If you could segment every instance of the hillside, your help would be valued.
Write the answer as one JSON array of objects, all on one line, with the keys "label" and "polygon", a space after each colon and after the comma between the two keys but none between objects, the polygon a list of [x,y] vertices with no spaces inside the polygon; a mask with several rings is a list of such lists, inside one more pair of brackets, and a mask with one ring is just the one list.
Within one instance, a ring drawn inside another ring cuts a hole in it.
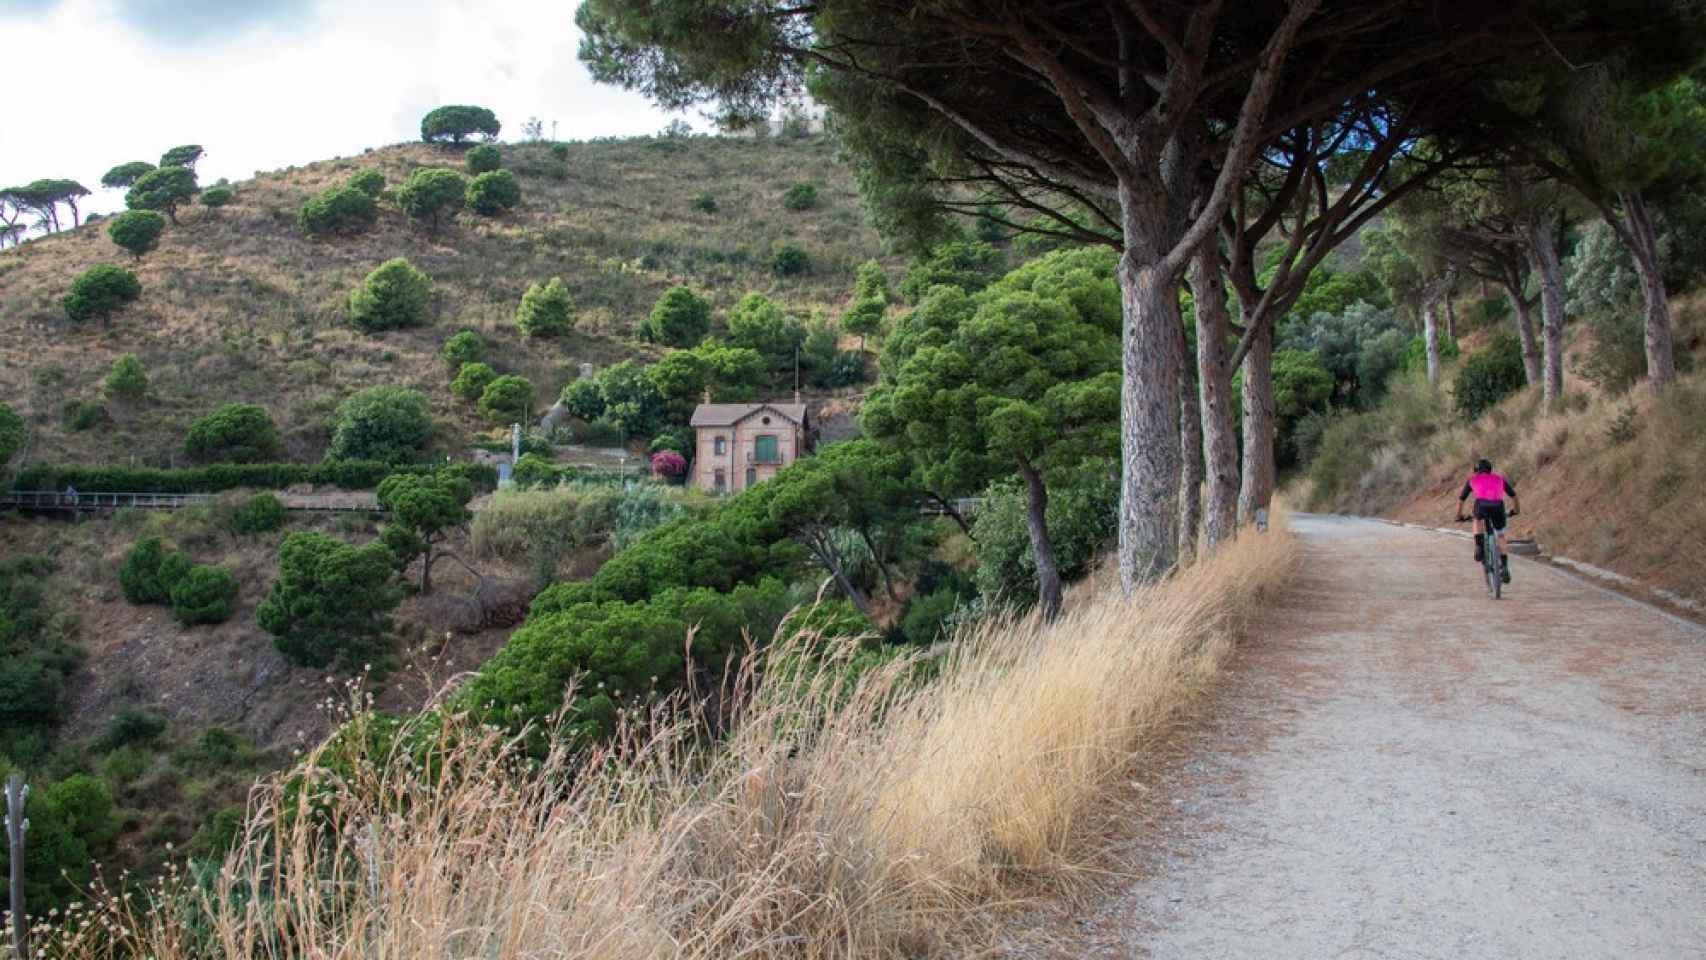
[{"label": "hillside", "polygon": [[[305,237],[295,219],[304,199],[362,168],[378,168],[393,188],[419,165],[461,166],[461,151],[411,143],[269,173],[233,185],[236,199],[222,210],[187,209],[139,265],[110,241],[99,222],[0,252],[0,390],[32,425],[32,441],[19,462],[174,464],[188,423],[222,401],[261,402],[279,425],[289,459],[316,459],[324,452],[326,416],[349,391],[378,383],[418,387],[432,400],[438,450],[454,449],[485,425],[448,393],[438,347],[453,331],[473,328],[490,343],[495,367],[529,377],[546,405],[585,362],[600,366],[655,350],[633,339],[632,328],[668,286],[685,284],[703,292],[720,312],[748,292],[761,291],[794,313],[838,312],[852,288],[854,265],[881,253],[877,235],[866,223],[848,170],[836,164],[828,138],[758,140],[698,137],[615,140],[569,144],[566,160],[557,160],[545,144],[503,145],[504,165],[521,180],[522,204],[499,219],[465,214],[433,238],[384,202],[377,228],[357,237],[321,240]],[[403,256],[434,279],[431,325],[376,335],[356,331],[345,319],[347,294],[375,265]],[[78,272],[103,260],[134,266],[144,295],[107,324],[69,322],[59,301]],[[578,331],[557,341],[524,341],[514,328],[514,310],[528,285],[560,275],[571,291]],[[98,401],[101,382],[116,356],[137,353],[150,377],[150,398],[133,408],[109,403],[95,426],[74,431],[63,413],[67,401]],[[812,264],[803,275],[780,279],[769,268],[774,245],[787,241],[805,248]],[[783,207],[782,194],[801,181],[818,187],[818,205],[802,211]],[[716,200],[712,214],[693,209],[701,193]]]}]

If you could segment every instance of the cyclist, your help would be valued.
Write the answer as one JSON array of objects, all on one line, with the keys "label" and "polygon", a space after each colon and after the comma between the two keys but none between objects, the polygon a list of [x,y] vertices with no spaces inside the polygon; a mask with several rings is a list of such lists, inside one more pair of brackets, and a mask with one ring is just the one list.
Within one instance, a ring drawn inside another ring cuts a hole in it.
[{"label": "cyclist", "polygon": [[1475,498],[1473,513],[1475,524],[1475,563],[1484,562],[1485,536],[1489,531],[1494,533],[1503,583],[1510,583],[1510,576],[1506,552],[1507,516],[1504,500],[1507,496],[1513,501],[1509,516],[1514,517],[1520,513],[1520,501],[1514,488],[1508,479],[1494,472],[1490,461],[1484,458],[1476,463],[1474,472],[1461,489],[1458,508],[1458,521],[1466,519],[1463,515],[1463,503],[1473,494]]}]

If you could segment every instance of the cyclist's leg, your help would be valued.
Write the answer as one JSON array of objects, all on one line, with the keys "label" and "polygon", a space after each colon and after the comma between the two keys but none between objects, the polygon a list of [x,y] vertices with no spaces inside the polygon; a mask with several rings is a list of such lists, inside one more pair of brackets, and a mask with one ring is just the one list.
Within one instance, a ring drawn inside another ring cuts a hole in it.
[{"label": "cyclist's leg", "polygon": [[1474,508],[1472,526],[1474,533],[1474,558],[1477,563],[1483,562],[1483,555],[1486,527],[1486,523],[1478,506]]}]

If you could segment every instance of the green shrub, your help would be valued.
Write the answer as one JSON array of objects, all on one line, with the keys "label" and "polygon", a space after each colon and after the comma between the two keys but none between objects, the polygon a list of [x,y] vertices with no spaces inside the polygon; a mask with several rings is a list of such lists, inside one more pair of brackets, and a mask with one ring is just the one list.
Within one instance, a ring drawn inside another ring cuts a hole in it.
[{"label": "green shrub", "polygon": [[590,422],[602,417],[607,406],[598,379],[594,378],[586,378],[572,381],[565,385],[559,399],[573,416]]},{"label": "green shrub", "polygon": [[453,469],[480,489],[490,490],[496,485],[496,470],[489,465],[462,461],[449,468],[438,465],[400,464],[379,461],[333,459],[318,463],[220,464],[184,469],[109,466],[39,465],[20,470],[15,485],[20,490],[62,490],[70,484],[83,492],[215,493],[238,488],[277,489],[299,484],[328,485],[351,490],[374,489],[385,477],[398,472],[421,472],[437,469]]},{"label": "green shrub", "polygon": [[[1037,574],[1027,527],[1024,489],[1016,480],[991,486],[973,525],[978,563],[974,577],[979,593],[990,603],[1000,602],[1024,609],[1036,604]],[[1051,485],[1045,517],[1055,552],[1055,558],[1063,581],[1070,582],[1088,573],[1098,555],[1117,539],[1119,484],[1113,472],[1104,467],[1086,466],[1066,482]]]},{"label": "green shrub", "polygon": [[61,409],[61,418],[66,428],[74,432],[79,432],[90,429],[100,422],[105,414],[105,410],[98,401],[73,398],[65,401]]},{"label": "green shrub", "polygon": [[[305,201],[298,215],[299,226],[307,235],[353,235],[365,231],[377,222],[378,210],[374,195],[355,185],[353,182],[331,187]],[[370,172],[377,176],[382,187],[383,177],[375,171],[363,171],[358,177]]]},{"label": "green shrub", "polygon": [[772,272],[778,276],[793,276],[806,273],[811,267],[810,258],[805,249],[791,242],[785,242],[778,245],[773,254],[770,265]]},{"label": "green shrub", "polygon": [[1591,340],[1588,347],[1576,360],[1575,369],[1582,378],[1608,394],[1617,395],[1626,391],[1646,375],[1645,326],[1637,311],[1606,309],[1591,315],[1588,324]]},{"label": "green shrub", "polygon": [[137,259],[155,248],[166,224],[166,220],[159,213],[149,210],[130,210],[114,216],[107,224],[107,234],[114,243],[129,252]]},{"label": "green shrub", "polygon": [[431,232],[436,233],[442,217],[453,214],[464,205],[468,182],[460,173],[446,168],[424,167],[413,171],[403,185],[397,190],[396,197],[399,208],[413,219],[427,223]]},{"label": "green shrub", "polygon": [[154,743],[168,727],[167,719],[158,712],[131,707],[127,707],[117,712],[108,722],[104,732],[97,741],[97,750],[110,751],[129,745]]},{"label": "green shrub", "polygon": [[421,139],[428,142],[461,142],[476,135],[489,142],[497,139],[502,126],[491,109],[470,105],[448,105],[436,108],[424,115],[421,122]]},{"label": "green shrub", "polygon": [[961,598],[952,587],[943,587],[926,594],[915,594],[908,603],[900,625],[902,633],[907,642],[922,645],[929,645],[946,638],[944,628],[951,616],[961,604]]},{"label": "green shrub", "polygon": [[431,437],[432,421],[425,397],[416,390],[376,385],[357,392],[342,402],[335,413],[329,455],[331,459],[403,462],[414,458]]},{"label": "green shrub", "polygon": [[232,514],[232,527],[236,533],[251,535],[265,533],[280,529],[286,521],[286,508],[276,496],[270,493],[260,493],[247,498]]},{"label": "green shrub", "polygon": [[787,209],[801,211],[813,208],[818,204],[818,194],[815,186],[808,183],[797,183],[789,188],[784,195],[783,204]]},{"label": "green shrub", "polygon": [[569,151],[567,144],[561,143],[553,143],[550,147],[550,152],[553,158],[559,161],[565,161],[568,159]]},{"label": "green shrub", "polygon": [[500,424],[525,421],[533,404],[534,390],[529,380],[516,375],[504,375],[491,380],[480,395],[477,405],[480,412],[489,421]]},{"label": "green shrub", "polygon": [[574,329],[569,294],[560,277],[554,277],[546,284],[532,284],[523,296],[515,318],[518,327],[526,337],[549,337],[565,334]]},{"label": "green shrub", "polygon": [[276,428],[265,408],[255,404],[227,403],[193,422],[185,438],[185,451],[190,458],[202,462],[261,463],[277,453],[279,444]]},{"label": "green shrub", "polygon": [[451,385],[452,393],[469,402],[478,401],[488,385],[498,377],[495,371],[489,364],[481,362],[469,362],[462,365]]},{"label": "green shrub", "polygon": [[1473,420],[1505,398],[1521,389],[1527,380],[1517,339],[1505,333],[1495,337],[1487,349],[1471,356],[1463,362],[1453,387],[1454,402],[1457,410],[1465,419]]},{"label": "green shrub", "polygon": [[221,567],[198,565],[188,569],[170,589],[170,602],[174,616],[185,625],[211,624],[223,622],[231,617],[239,586],[230,572]]},{"label": "green shrub", "polygon": [[75,322],[94,318],[108,320],[114,312],[139,298],[143,289],[135,274],[128,270],[111,264],[100,263],[90,267],[76,278],[61,303],[68,317]]},{"label": "green shrub", "polygon": [[369,167],[361,169],[347,178],[344,185],[349,188],[354,189],[376,200],[383,194],[386,184],[386,180],[383,172],[376,168]]},{"label": "green shrub", "polygon": [[495,216],[512,209],[520,203],[521,195],[519,183],[513,174],[506,170],[493,170],[474,177],[467,185],[465,191],[465,204],[480,215]]},{"label": "green shrub", "polygon": [[108,856],[122,824],[115,812],[110,788],[100,778],[79,772],[57,782],[35,783],[26,808],[30,825],[24,869],[25,902],[44,917],[55,911],[63,912],[72,901],[84,899],[92,881],[96,864]]},{"label": "green shrub", "polygon": [[431,280],[403,258],[394,258],[381,265],[369,274],[362,285],[352,292],[349,298],[350,319],[355,326],[369,332],[420,325],[426,323],[431,289]]},{"label": "green shrub", "polygon": [[182,553],[168,550],[161,537],[149,536],[136,541],[125,555],[119,570],[119,579],[122,593],[127,601],[133,604],[165,604],[170,602],[172,588],[191,566]]},{"label": "green shrub", "polygon": [[356,668],[384,650],[391,612],[402,597],[392,578],[396,558],[382,543],[374,542],[358,548],[319,533],[301,532],[289,534],[279,547],[279,573],[277,581],[255,612],[258,625],[274,636],[275,646],[293,663],[320,668],[335,663]]},{"label": "green shrub", "polygon": [[201,194],[199,201],[206,208],[213,210],[227,206],[234,198],[234,192],[230,187],[219,186],[208,189]]},{"label": "green shrub", "polygon": [[482,144],[469,149],[464,157],[464,162],[469,173],[476,175],[497,170],[502,164],[501,154],[497,147],[489,144]]},{"label": "green shrub", "polygon": [[106,396],[133,401],[139,400],[147,393],[148,381],[145,370],[138,357],[133,353],[126,353],[116,359],[103,383],[103,388]]},{"label": "green shrub", "polygon": [[453,375],[460,371],[464,364],[484,360],[485,344],[478,334],[470,330],[463,330],[447,339],[440,350],[440,356],[445,362]]},{"label": "green shrub", "polygon": [[690,205],[693,210],[708,214],[717,213],[718,207],[716,199],[709,193],[700,193],[693,198]]},{"label": "green shrub", "polygon": [[22,447],[26,438],[26,428],[23,419],[5,403],[0,402],[0,467],[4,467]]},{"label": "green shrub", "polygon": [[1320,433],[1318,448],[1308,467],[1311,489],[1310,499],[1313,506],[1330,506],[1351,490],[1372,468],[1374,455],[1383,443],[1384,435],[1379,415],[1375,413],[1342,413],[1330,418]]},{"label": "green shrub", "polygon": [[203,775],[217,771],[250,767],[259,761],[261,754],[249,740],[238,734],[217,725],[206,728],[192,743],[174,751],[172,755],[172,762],[187,773]]},{"label": "green shrub", "polygon": [[640,326],[640,333],[645,339],[677,347],[686,347],[696,345],[709,332],[711,312],[710,304],[687,288],[679,286],[666,291]]}]

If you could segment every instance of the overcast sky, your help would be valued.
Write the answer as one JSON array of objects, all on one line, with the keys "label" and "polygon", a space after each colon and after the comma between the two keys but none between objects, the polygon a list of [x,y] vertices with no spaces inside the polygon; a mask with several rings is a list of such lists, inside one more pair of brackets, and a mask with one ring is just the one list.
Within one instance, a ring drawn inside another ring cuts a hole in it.
[{"label": "overcast sky", "polygon": [[[420,116],[436,104],[467,103],[491,107],[503,124],[503,140],[520,140],[524,121],[536,115],[562,139],[658,132],[670,119],[638,96],[594,84],[575,56],[579,35],[573,23],[574,0],[0,0],[0,37],[5,38],[6,66],[0,89],[6,105],[0,141],[0,185],[54,176],[76,179],[94,191],[84,210],[122,209],[122,196],[99,186],[100,175],[121,161],[157,162],[163,150],[181,143],[201,143],[208,152],[197,168],[201,181],[248,179],[254,172],[358,153],[364,148],[418,138]],[[697,116],[688,117],[697,129],[709,126]]]}]

